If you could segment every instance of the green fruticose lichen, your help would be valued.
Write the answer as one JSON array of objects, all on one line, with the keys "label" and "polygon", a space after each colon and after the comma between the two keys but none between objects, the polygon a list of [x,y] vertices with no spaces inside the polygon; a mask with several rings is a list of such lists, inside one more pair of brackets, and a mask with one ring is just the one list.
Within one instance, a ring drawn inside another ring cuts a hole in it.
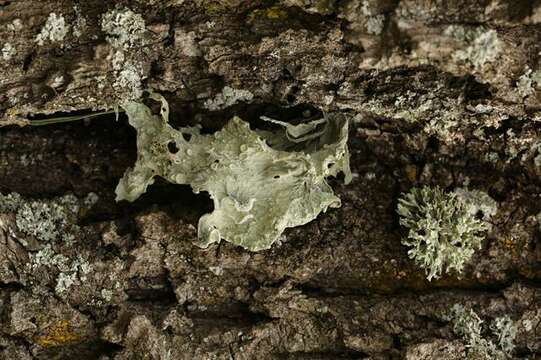
[{"label": "green fruticose lichen", "polygon": [[[418,265],[426,270],[428,279],[437,278],[443,273],[454,271],[460,274],[466,264],[471,258],[476,250],[480,249],[484,236],[485,231],[490,228],[487,221],[496,211],[496,203],[487,195],[481,192],[460,189],[452,193],[445,193],[439,187],[431,188],[426,186],[422,188],[413,188],[409,193],[403,194],[399,200],[397,212],[400,216],[400,224],[410,230],[401,243],[412,248],[407,253]],[[482,219],[478,218],[479,213],[482,213]]]},{"label": "green fruticose lichen", "polygon": [[507,316],[498,317],[494,320],[489,328],[497,341],[490,340],[487,335],[483,336],[484,333],[487,333],[483,327],[483,322],[479,316],[471,309],[467,311],[461,304],[455,304],[452,308],[450,313],[447,317],[453,324],[453,331],[458,335],[462,336],[466,343],[468,348],[468,359],[509,359],[515,347],[514,343],[517,333],[517,328],[514,324],[513,320]]},{"label": "green fruticose lichen", "polygon": [[199,220],[197,245],[205,247],[222,239],[253,251],[266,249],[278,240],[284,229],[308,223],[330,207],[339,207],[341,203],[324,178],[336,175],[342,170],[347,184],[351,179],[347,144],[348,132],[348,120],[338,115],[331,115],[313,125],[302,124],[297,126],[279,122],[281,128],[279,132],[251,130],[249,124],[236,117],[232,118],[223,129],[213,134],[201,134],[198,127],[186,127],[176,130],[168,124],[169,111],[167,101],[157,94],[150,94],[151,98],[161,102],[161,115],[154,115],[146,105],[135,102],[127,102],[123,106],[131,124],[137,131],[138,158],[134,167],[128,170],[117,186],[117,200],[133,201],[145,192],[156,176],[160,176],[173,183],[190,185],[195,193],[207,190],[214,202],[214,212],[205,215]]}]

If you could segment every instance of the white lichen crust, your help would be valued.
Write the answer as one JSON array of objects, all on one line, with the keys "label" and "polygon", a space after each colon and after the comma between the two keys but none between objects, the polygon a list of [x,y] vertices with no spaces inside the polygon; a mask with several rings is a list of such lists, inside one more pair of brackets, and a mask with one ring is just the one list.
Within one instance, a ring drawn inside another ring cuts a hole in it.
[{"label": "white lichen crust", "polygon": [[455,193],[445,193],[439,188],[422,187],[424,188],[413,188],[409,193],[403,194],[399,200],[397,212],[400,216],[400,224],[409,230],[407,236],[403,238],[402,244],[411,247],[408,252],[409,256],[415,261],[417,265],[425,269],[429,280],[440,277],[442,273],[449,273],[454,271],[460,274],[463,270],[464,266],[471,258],[476,250],[480,249],[484,236],[484,232],[489,228],[485,221],[476,218],[472,211],[472,205],[463,200]]},{"label": "white lichen crust", "polygon": [[[236,117],[230,120],[223,129],[211,135],[202,135],[197,127],[187,127],[176,130],[168,124],[168,104],[162,97],[152,93],[151,98],[162,102],[161,116],[153,115],[148,107],[134,101],[123,105],[131,125],[137,130],[138,159],[134,167],[128,170],[117,186],[117,199],[133,201],[145,192],[156,176],[160,176],[173,183],[180,184],[190,184],[194,192],[208,191],[214,202],[214,212],[205,215],[199,220],[197,245],[205,247],[222,239],[253,251],[266,249],[279,239],[284,229],[308,223],[330,207],[339,207],[341,202],[324,179],[329,176],[334,176],[343,170],[346,182],[350,182],[349,157],[347,146],[348,121],[340,116],[331,116],[314,132],[311,126],[295,131],[295,126],[290,126],[287,133],[281,128],[278,135],[271,132],[258,133],[250,129],[249,124]],[[304,148],[300,151],[286,151],[299,146]],[[264,138],[276,145],[270,147]]]}]

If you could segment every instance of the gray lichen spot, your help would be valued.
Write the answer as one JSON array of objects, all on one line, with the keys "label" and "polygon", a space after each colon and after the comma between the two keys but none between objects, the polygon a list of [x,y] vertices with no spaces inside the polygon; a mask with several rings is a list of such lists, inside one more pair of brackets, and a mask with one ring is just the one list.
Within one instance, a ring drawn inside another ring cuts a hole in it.
[{"label": "gray lichen spot", "polygon": [[376,15],[374,16],[369,18],[366,23],[366,28],[368,33],[370,34],[377,35],[381,34],[384,28],[385,16],[383,15]]},{"label": "gray lichen spot", "polygon": [[101,25],[103,31],[108,34],[107,40],[113,48],[112,60],[112,64],[114,71],[115,79],[113,86],[120,94],[122,101],[134,100],[138,98],[142,95],[142,83],[144,76],[143,66],[134,59],[129,60],[129,54],[128,50],[133,47],[143,45],[144,37],[146,33],[145,21],[142,16],[127,8],[117,7],[104,14],[102,18]]},{"label": "gray lichen spot", "polygon": [[113,291],[109,289],[102,289],[101,292],[101,296],[105,302],[109,303],[111,300],[113,296]]},{"label": "gray lichen spot", "polygon": [[[480,317],[471,309],[467,310],[461,304],[455,304],[451,309],[450,313],[446,318],[452,322],[454,332],[462,337],[466,344],[468,349],[468,358],[477,359],[489,359],[502,360],[510,358],[515,347],[514,343],[517,333],[517,328],[512,320],[507,316],[503,316],[495,319],[489,328],[492,334],[487,332]],[[495,341],[490,338],[491,334]]]},{"label": "gray lichen spot", "polygon": [[495,319],[490,328],[497,337],[497,341],[498,345],[505,354],[510,354],[514,351],[515,346],[514,342],[517,334],[517,328],[514,323],[512,319],[508,316],[503,316]]},{"label": "gray lichen spot", "polygon": [[23,29],[23,24],[21,19],[14,19],[12,22],[7,25],[7,29],[10,31],[14,32],[19,31]]},{"label": "gray lichen spot", "polygon": [[456,59],[470,62],[477,68],[481,67],[488,63],[494,62],[498,57],[502,51],[503,45],[502,41],[498,37],[496,30],[489,30],[480,33],[473,41],[473,43],[464,50],[457,51],[454,55]]},{"label": "gray lichen spot", "polygon": [[10,193],[6,195],[4,195],[0,193],[0,213],[12,212],[16,212],[20,205],[22,201],[22,197],[19,194],[15,193]]},{"label": "gray lichen spot", "polygon": [[44,45],[47,42],[55,43],[58,42],[62,42],[68,33],[69,29],[69,25],[66,24],[64,17],[53,12],[49,16],[41,31],[37,36],[35,40],[40,46]]},{"label": "gray lichen spot", "polygon": [[55,253],[50,244],[46,244],[41,250],[34,254],[31,254],[30,259],[31,260],[28,265],[32,271],[36,271],[39,267],[43,266],[48,267],[55,267],[61,271],[65,271],[69,270],[69,260],[65,255]]},{"label": "gray lichen spot", "polygon": [[8,61],[11,60],[12,57],[16,55],[16,49],[9,43],[5,43],[1,50],[2,54],[2,58],[4,61]]},{"label": "gray lichen spot", "polygon": [[67,291],[77,280],[77,274],[75,273],[60,273],[57,278],[57,283],[55,289],[56,294],[61,294]]},{"label": "gray lichen spot", "polygon": [[143,92],[142,87],[143,70],[140,65],[127,62],[129,63],[124,64],[123,68],[119,71],[113,86],[120,89],[125,91],[126,95],[124,99],[127,100],[133,100],[141,97]]},{"label": "gray lichen spot", "polygon": [[92,265],[81,256],[80,255],[68,265],[66,265],[62,268],[59,267],[60,273],[58,274],[57,281],[55,288],[56,294],[61,296],[67,292],[73,285],[79,285],[87,280],[87,276],[92,270]]},{"label": "gray lichen spot", "polygon": [[516,85],[518,94],[523,98],[527,97],[534,94],[536,89],[538,89],[541,84],[541,71],[538,70],[534,72],[528,66],[524,73],[518,79]]},{"label": "gray lichen spot", "polygon": [[196,36],[195,32],[191,31],[192,32],[186,32],[180,28],[175,31],[175,46],[180,49],[181,52],[186,56],[192,57],[196,57],[201,55],[201,51],[198,44],[196,40]]},{"label": "gray lichen spot", "polygon": [[249,124],[236,117],[230,120],[223,129],[211,135],[201,134],[199,128],[187,127],[176,130],[168,124],[168,103],[158,94],[151,94],[151,98],[162,103],[161,116],[154,115],[147,106],[132,101],[123,105],[131,125],[137,130],[138,159],[134,167],[128,170],[117,186],[117,200],[133,201],[145,192],[156,176],[160,176],[173,183],[180,184],[190,184],[195,193],[207,190],[214,202],[214,212],[205,215],[199,220],[197,245],[205,247],[222,239],[253,251],[266,249],[279,239],[285,228],[306,224],[331,207],[339,207],[341,202],[324,179],[329,176],[336,176],[340,171],[344,172],[346,183],[351,180],[347,145],[348,131],[348,120],[338,115],[332,115],[315,127],[310,125],[290,126],[286,131],[258,133],[250,129]]},{"label": "gray lichen spot", "polygon": [[489,219],[496,215],[498,208],[498,203],[493,199],[486,193],[482,191],[478,190],[471,190],[463,188],[458,188],[454,190],[454,192],[459,200],[460,200],[464,203],[469,214],[473,216],[481,215],[482,220],[488,224]]},{"label": "gray lichen spot", "polygon": [[0,212],[10,212],[15,213],[16,225],[21,232],[43,242],[58,241],[70,242],[74,240],[76,235],[79,231],[76,221],[81,207],[90,208],[94,203],[96,195],[92,193],[88,195],[86,199],[81,201],[72,195],[66,195],[59,198],[48,200],[26,200],[16,193],[12,193],[7,195],[0,194]]},{"label": "gray lichen spot", "polygon": [[108,34],[107,41],[116,48],[122,48],[127,49],[135,46],[140,45],[146,32],[145,22],[142,16],[127,8],[114,8],[102,16],[101,26],[103,31]]},{"label": "gray lichen spot", "polygon": [[74,10],[76,17],[75,21],[73,25],[73,35],[78,38],[82,36],[87,26],[87,21],[85,17],[82,14],[81,10],[78,6],[74,6]]},{"label": "gray lichen spot", "polygon": [[369,34],[377,35],[381,34],[384,28],[385,18],[384,14],[379,14],[375,13],[373,9],[370,6],[369,2],[363,2],[361,9],[362,13],[367,17],[366,25],[366,29]]},{"label": "gray lichen spot", "polygon": [[73,233],[75,229],[74,226],[73,217],[77,214],[79,207],[77,200],[73,195],[67,195],[56,201],[47,202],[43,201],[26,201],[21,204],[17,211],[16,218],[16,222],[19,229],[26,234],[31,235],[42,241],[62,240],[68,242],[74,239]]},{"label": "gray lichen spot", "polygon": [[235,89],[228,86],[225,86],[220,94],[216,95],[213,99],[210,99],[205,102],[204,107],[212,111],[223,109],[233,105],[240,101],[244,101],[248,102],[253,99],[253,95],[250,91],[246,90]]},{"label": "gray lichen spot", "polygon": [[[422,187],[424,188],[414,188],[400,197],[397,211],[400,216],[400,224],[409,230],[407,236],[402,240],[402,244],[411,247],[408,252],[409,256],[421,267],[426,271],[428,280],[440,277],[443,272],[448,273],[454,271],[460,274],[463,270],[464,266],[471,258],[476,250],[480,248],[488,226],[486,222],[476,218],[477,209],[482,207],[486,212],[487,217],[494,212],[492,205],[473,204],[463,199],[466,194],[445,193],[439,188]],[[482,196],[477,193],[472,192],[468,197]]]}]

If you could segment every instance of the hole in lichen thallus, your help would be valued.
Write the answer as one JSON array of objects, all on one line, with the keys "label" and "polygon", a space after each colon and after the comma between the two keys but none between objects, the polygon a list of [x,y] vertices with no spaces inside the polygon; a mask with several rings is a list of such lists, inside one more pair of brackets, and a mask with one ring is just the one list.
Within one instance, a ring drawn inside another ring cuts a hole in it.
[{"label": "hole in lichen thallus", "polygon": [[179,149],[174,141],[170,141],[167,145],[168,149],[171,154],[176,154],[179,150]]},{"label": "hole in lichen thallus", "polygon": [[182,133],[182,137],[183,137],[185,141],[189,142],[191,140],[192,136],[191,134],[187,133]]}]

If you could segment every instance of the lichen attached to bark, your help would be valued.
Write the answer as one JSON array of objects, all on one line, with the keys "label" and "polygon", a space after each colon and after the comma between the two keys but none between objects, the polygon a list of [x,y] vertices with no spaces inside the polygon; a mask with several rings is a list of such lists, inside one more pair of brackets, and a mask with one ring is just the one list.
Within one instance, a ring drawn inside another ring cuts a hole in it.
[{"label": "lichen attached to bark", "polygon": [[202,135],[198,127],[187,127],[176,130],[168,124],[168,104],[162,97],[152,93],[151,98],[162,102],[161,116],[156,115],[144,104],[132,102],[123,105],[131,125],[137,129],[138,158],[134,167],[126,172],[116,189],[117,199],[133,201],[145,192],[156,176],[160,176],[173,183],[180,184],[190,184],[194,192],[207,191],[214,201],[214,212],[205,215],[199,220],[198,233],[198,245],[204,247],[223,239],[253,251],[269,248],[280,236],[285,228],[306,224],[331,207],[339,207],[341,203],[325,179],[329,176],[336,176],[340,171],[344,172],[346,182],[350,182],[349,155],[347,147],[348,121],[343,116],[331,115],[324,121],[318,121],[316,128],[302,124],[297,127],[287,124],[286,130],[258,132],[251,130],[249,124],[236,117],[232,118],[222,130],[210,135]]}]

